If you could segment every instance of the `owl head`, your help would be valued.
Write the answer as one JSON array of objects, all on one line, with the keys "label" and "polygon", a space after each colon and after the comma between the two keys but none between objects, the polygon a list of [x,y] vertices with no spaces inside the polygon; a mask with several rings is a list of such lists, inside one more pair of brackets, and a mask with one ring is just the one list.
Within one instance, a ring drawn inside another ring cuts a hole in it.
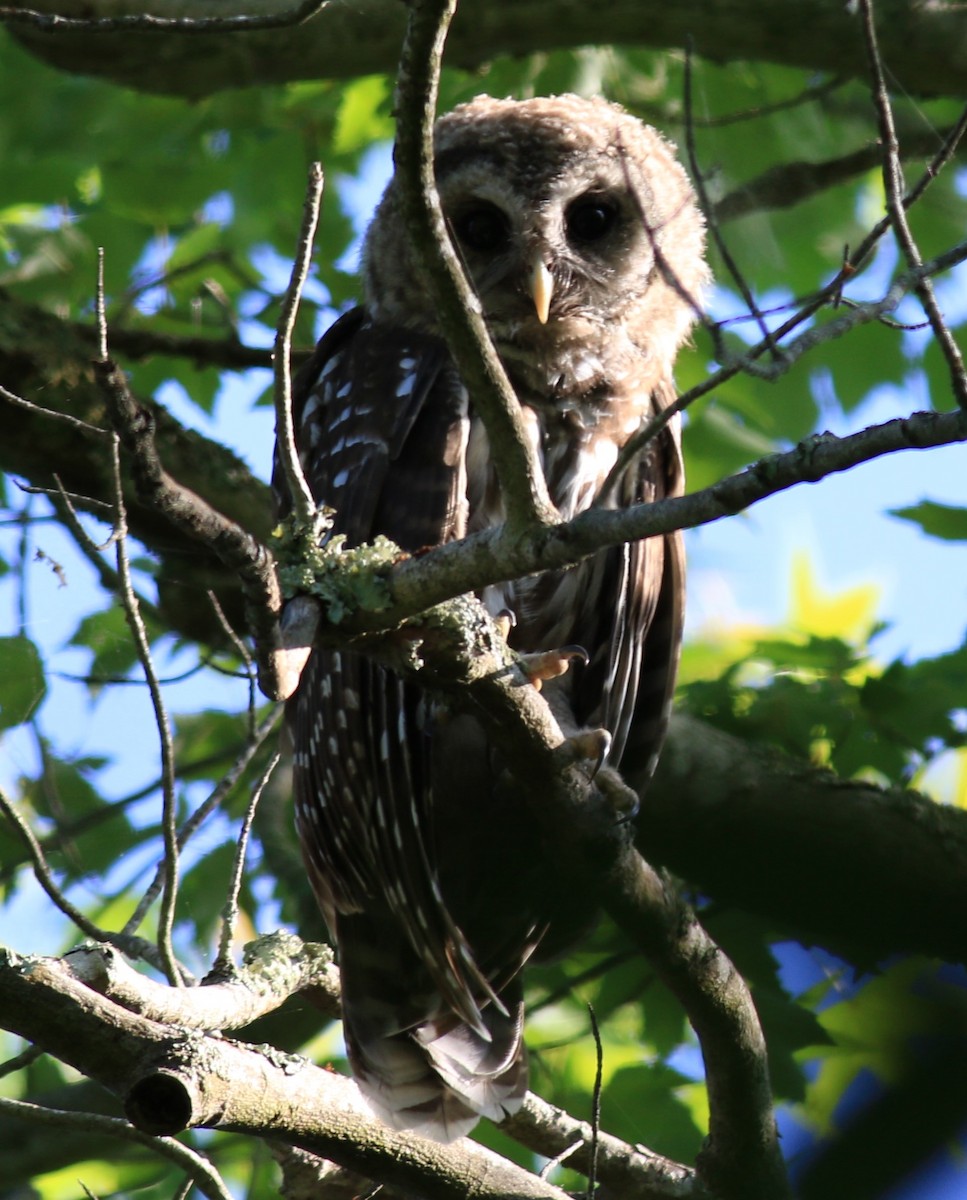
[{"label": "owl head", "polygon": [[[566,95],[517,101],[480,96],[438,119],[434,133],[435,171],[443,212],[497,346],[536,347],[620,331],[649,355],[669,364],[695,320],[708,274],[704,258],[704,224],[690,184],[669,143],[622,108],[603,100]],[[431,329],[435,317],[403,229],[395,183],[390,183],[368,234],[363,255],[367,304],[377,317]]]}]

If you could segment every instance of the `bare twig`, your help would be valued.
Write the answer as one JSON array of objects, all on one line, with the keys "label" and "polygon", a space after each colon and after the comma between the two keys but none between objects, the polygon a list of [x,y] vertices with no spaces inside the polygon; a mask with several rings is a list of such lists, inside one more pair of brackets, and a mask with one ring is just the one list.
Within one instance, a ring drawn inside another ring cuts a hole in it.
[{"label": "bare twig", "polygon": [[940,273],[967,259],[967,242],[961,243],[896,279],[886,294],[878,301],[850,304],[850,312],[821,325],[814,326],[794,340],[783,345],[781,357],[770,366],[763,366],[757,361],[772,345],[812,318],[819,309],[839,297],[844,282],[855,273],[856,267],[866,256],[871,246],[888,227],[888,221],[883,221],[846,260],[842,269],[826,288],[799,308],[767,340],[763,340],[710,375],[702,382],[679,396],[633,435],[622,449],[598,496],[604,498],[611,491],[629,463],[673,418],[703,396],[713,392],[735,375],[747,371],[765,379],[773,380],[788,372],[798,359],[818,346],[843,336],[855,326],[882,320],[897,307],[903,296],[916,289],[921,280]]},{"label": "bare twig", "polygon": [[317,161],[310,168],[297,252],[288,286],[282,302],[275,343],[274,368],[277,453],[283,469],[291,503],[299,523],[313,529],[313,541],[317,535],[319,516],[314,498],[303,473],[295,443],[292,408],[291,341],[303,289],[308,275],[319,216],[324,180],[321,166]]},{"label": "bare twig", "polygon": [[36,879],[57,909],[61,912],[86,935],[100,941],[108,941],[108,935],[97,926],[69,901],[55,882],[47,859],[28,822],[22,817],[6,794],[0,789],[0,810],[18,833],[29,854]]},{"label": "bare twig", "polygon": [[59,421],[75,429],[101,436],[109,436],[110,431],[94,425],[68,414],[45,408],[21,397],[0,385],[0,397],[7,402],[47,418]]},{"label": "bare twig", "polygon": [[106,306],[104,286],[104,274],[105,256],[103,247],[98,247],[97,256],[96,320],[96,326],[98,333],[98,350],[100,362],[106,362],[108,358],[108,333],[106,315]]},{"label": "bare twig", "polygon": [[31,861],[35,877],[56,908],[60,911],[83,933],[96,941],[115,945],[124,952],[135,958],[142,958],[156,966],[160,964],[155,947],[144,939],[102,930],[74,905],[64,894],[55,882],[45,854],[28,822],[21,816],[4,792],[0,789],[0,811],[13,826],[25,846]]},{"label": "bare twig", "polygon": [[233,970],[231,948],[235,933],[235,927],[238,916],[238,899],[241,886],[249,837],[256,810],[264,789],[280,760],[280,754],[276,752],[254,788],[239,834],[228,895],[222,914],[223,922],[218,951],[213,968],[214,972],[227,975]]},{"label": "bare twig", "polygon": [[0,1079],[29,1067],[43,1055],[43,1049],[37,1046],[30,1046],[21,1053],[0,1064]]},{"label": "bare twig", "polygon": [[[115,540],[115,530],[104,544],[100,545],[92,539],[81,522],[73,503],[74,498],[64,489],[59,476],[54,474],[56,488],[46,490],[49,499],[64,526],[72,533],[77,547],[94,568],[103,588],[112,595],[117,594],[120,584],[118,573],[104,560],[101,552]],[[159,624],[163,624],[160,612],[151,602],[138,594],[137,598],[140,612]],[[113,505],[107,507],[113,512]],[[85,498],[85,503],[93,503]],[[117,682],[131,682],[126,680]]]},{"label": "bare twig", "polygon": [[[199,807],[184,823],[177,835],[177,844],[180,851],[210,815],[219,808],[267,737],[274,731],[281,717],[281,706],[274,706],[228,771],[224,773],[217,786]],[[165,874],[165,858],[157,866],[154,878],[125,925],[123,932],[128,935],[137,929],[151,905],[163,889]]]},{"label": "bare twig", "polygon": [[690,37],[686,49],[684,88],[685,130],[687,152],[693,180],[701,208],[714,242],[748,309],[758,325],[762,338],[774,359],[778,359],[781,355],[751,289],[721,232],[714,208],[710,202],[696,149],[693,104],[693,43]]},{"label": "bare twig", "polygon": [[562,1150],[558,1154],[551,1158],[544,1164],[539,1173],[539,1178],[544,1179],[549,1179],[554,1170],[563,1164],[579,1150],[584,1146],[584,1142],[583,1138],[579,1138]]},{"label": "bare twig", "polygon": [[207,595],[220,625],[244,664],[249,686],[248,719],[249,724],[248,735],[250,741],[255,739],[257,725],[256,696],[257,686],[257,671],[248,648],[244,641],[232,627],[215,593],[209,589]]},{"label": "bare twig", "polygon": [[593,1200],[596,1188],[601,1115],[601,1101],[603,1078],[603,1048],[597,1019],[593,1005],[587,1004],[596,1055],[595,1077],[592,1092],[591,1139],[589,1155],[590,1160],[587,1178],[586,1200]]},{"label": "bare twig", "polygon": [[521,406],[492,343],[480,307],[450,241],[434,182],[432,135],[443,46],[457,0],[417,0],[411,5],[398,76],[396,170],[404,219],[445,339],[487,432],[510,527],[517,532],[555,522],[557,518],[542,472],[524,426]]},{"label": "bare twig", "polygon": [[758,105],[754,105],[729,113],[701,118],[694,118],[695,126],[701,128],[722,128],[766,117],[814,102],[844,87],[847,79],[843,76],[835,75],[822,82],[808,85],[796,94],[779,101]]},{"label": "bare twig", "polygon": [[[872,0],[858,0],[873,85],[873,94],[878,116],[883,154],[883,175],[889,219],[908,265],[913,271],[922,268],[923,260],[906,217],[905,188],[894,121],[878,47]],[[954,396],[961,408],[967,410],[967,375],[961,353],[939,309],[929,276],[924,276],[915,289],[924,308],[939,346],[947,362]]]},{"label": "bare twig", "polygon": [[158,928],[158,948],[167,976],[173,986],[182,986],[181,969],[175,958],[171,941],[178,886],[178,851],[176,821],[175,762],[170,722],[154,663],[147,634],[132,584],[127,549],[127,528],[120,467],[119,441],[116,436],[113,442],[113,464],[115,489],[116,543],[119,595],[137,654],[149,688],[160,744],[162,771],[162,831],[165,850],[165,869],[161,909]]}]

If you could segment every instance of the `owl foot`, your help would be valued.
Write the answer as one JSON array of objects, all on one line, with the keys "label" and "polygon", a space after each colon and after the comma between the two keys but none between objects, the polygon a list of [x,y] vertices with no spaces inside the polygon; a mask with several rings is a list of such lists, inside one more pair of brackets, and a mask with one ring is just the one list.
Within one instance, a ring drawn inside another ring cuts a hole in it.
[{"label": "owl foot", "polygon": [[521,655],[518,660],[522,669],[534,687],[539,691],[544,681],[556,678],[566,673],[573,661],[579,661],[586,665],[589,661],[589,654],[582,646],[570,645],[558,649],[537,653]]}]

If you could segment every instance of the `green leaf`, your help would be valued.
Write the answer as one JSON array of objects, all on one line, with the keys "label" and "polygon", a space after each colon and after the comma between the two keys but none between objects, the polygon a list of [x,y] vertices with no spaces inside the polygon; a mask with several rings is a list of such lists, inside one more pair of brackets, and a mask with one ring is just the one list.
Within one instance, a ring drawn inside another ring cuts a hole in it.
[{"label": "green leaf", "polygon": [[688,489],[693,492],[719,481],[722,477],[740,469],[756,459],[775,452],[778,448],[776,442],[744,424],[742,418],[718,405],[708,407],[700,413],[692,412],[685,431],[684,444]]},{"label": "green leaf", "polygon": [[36,645],[24,635],[0,638],[0,729],[12,728],[30,719],[38,709],[46,694],[46,684],[42,660]]},{"label": "green leaf", "polygon": [[689,1107],[676,1095],[676,1089],[690,1082],[687,1077],[662,1063],[627,1066],[618,1069],[605,1086],[602,1097],[602,1124],[609,1132],[632,1143],[645,1139],[650,1149],[680,1161],[693,1161],[701,1145],[702,1133],[696,1125]]},{"label": "green leaf", "polygon": [[960,541],[967,540],[967,508],[943,504],[928,500],[922,500],[919,504],[903,508],[887,510],[891,516],[918,524],[922,531],[929,536],[948,541]]},{"label": "green leaf", "polygon": [[[207,940],[215,930],[227,898],[236,848],[234,841],[226,841],[208,853],[183,876],[179,890],[179,913],[190,920],[196,931],[200,940]],[[241,897],[242,906],[246,907],[246,897]]]},{"label": "green leaf", "polygon": [[24,786],[24,797],[36,811],[54,824],[58,833],[49,852],[52,864],[70,880],[102,876],[139,845],[153,837],[155,831],[148,829],[134,830],[126,816],[124,806],[110,805],[97,789],[95,771],[104,765],[101,759],[69,759],[57,756],[53,749],[45,745],[43,776]]},{"label": "green leaf", "polygon": [[93,689],[99,688],[104,682],[125,677],[137,660],[137,654],[123,610],[119,604],[83,618],[69,641],[69,645],[89,649],[93,654],[88,668],[89,686]]}]

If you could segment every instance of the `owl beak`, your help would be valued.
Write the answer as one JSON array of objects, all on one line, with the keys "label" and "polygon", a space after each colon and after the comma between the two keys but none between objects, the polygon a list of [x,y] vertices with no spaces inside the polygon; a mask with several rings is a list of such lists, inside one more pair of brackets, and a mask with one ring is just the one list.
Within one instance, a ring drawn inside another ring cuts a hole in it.
[{"label": "owl beak", "polygon": [[542,325],[547,323],[554,286],[552,273],[542,258],[538,254],[533,261],[530,281],[531,287],[531,295],[534,302],[537,316]]}]

